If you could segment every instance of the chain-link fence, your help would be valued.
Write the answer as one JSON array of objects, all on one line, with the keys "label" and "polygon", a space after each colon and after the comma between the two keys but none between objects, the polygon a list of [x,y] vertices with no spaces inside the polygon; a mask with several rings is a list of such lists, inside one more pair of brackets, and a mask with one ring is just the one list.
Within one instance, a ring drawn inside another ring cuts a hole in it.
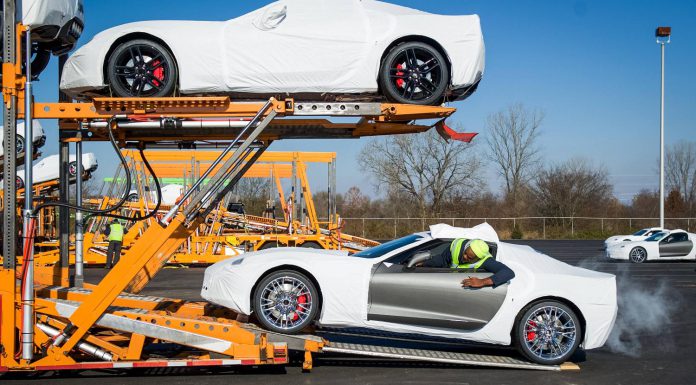
[{"label": "chain-link fence", "polygon": [[[589,217],[521,217],[517,218],[342,218],[345,222],[344,233],[360,236],[372,239],[392,239],[416,232],[428,230],[431,224],[444,223],[459,227],[471,227],[484,222],[491,224],[496,230],[501,238],[506,239],[516,238],[523,239],[601,239],[618,234],[630,234],[641,228],[658,226],[659,218],[611,218]],[[669,229],[680,229],[691,231],[692,227],[696,227],[696,218],[665,218],[665,226]]]}]

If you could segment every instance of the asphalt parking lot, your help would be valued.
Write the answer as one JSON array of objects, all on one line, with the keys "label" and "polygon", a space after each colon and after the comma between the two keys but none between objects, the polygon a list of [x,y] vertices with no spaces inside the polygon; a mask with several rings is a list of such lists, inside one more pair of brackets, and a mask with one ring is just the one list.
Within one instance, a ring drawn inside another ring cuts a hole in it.
[{"label": "asphalt parking lot", "polygon": [[[690,365],[696,355],[696,276],[696,262],[649,263],[640,265],[610,262],[604,259],[600,241],[522,241],[525,243],[564,262],[618,275],[620,309],[617,324],[606,347],[575,355],[574,359],[580,366],[580,371],[543,372],[507,369],[496,369],[387,360],[378,360],[336,355],[315,355],[315,369],[310,373],[303,373],[299,361],[282,368],[236,368],[224,370],[198,369],[194,370],[164,369],[134,372],[100,372],[62,373],[51,376],[50,382],[45,375],[28,379],[24,376],[15,374],[2,378],[23,383],[49,384],[160,384],[263,384],[274,383],[303,384],[394,384],[621,384],[683,384],[696,383],[696,373]],[[202,268],[164,269],[142,293],[201,301],[198,295],[203,272]],[[466,346],[458,350],[485,349],[486,353],[515,354],[508,349]],[[87,280],[94,283],[105,273],[102,269],[87,269]],[[438,349],[437,344],[429,343],[422,348]]]}]

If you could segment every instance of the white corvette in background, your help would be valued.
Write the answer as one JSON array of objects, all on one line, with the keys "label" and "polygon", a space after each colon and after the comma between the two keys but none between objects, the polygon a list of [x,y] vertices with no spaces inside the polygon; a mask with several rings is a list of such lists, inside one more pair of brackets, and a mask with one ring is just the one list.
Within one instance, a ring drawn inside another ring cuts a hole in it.
[{"label": "white corvette in background", "polygon": [[[277,333],[296,333],[313,323],[333,327],[362,327],[400,333],[411,333],[514,346],[529,359],[542,364],[554,364],[567,360],[579,346],[589,349],[602,347],[612,329],[617,311],[617,301],[615,276],[568,265],[538,252],[529,247],[500,242],[494,230],[486,222],[473,228],[457,228],[442,224],[431,226],[430,231],[409,235],[351,255],[347,252],[301,248],[281,248],[252,252],[216,263],[206,270],[201,295],[208,301],[247,315],[254,313],[262,326]],[[515,277],[508,283],[495,288],[467,289],[461,287],[461,281],[468,276],[483,278],[492,274],[481,270],[441,268],[418,266],[424,261],[447,250],[454,238],[483,239],[488,243],[495,258],[514,271]]]},{"label": "white corvette in background", "polygon": [[[43,158],[33,166],[32,175],[34,180],[34,184],[46,182],[52,180],[57,180],[59,177],[59,155],[52,155]],[[87,178],[91,173],[97,169],[98,165],[96,157],[93,153],[84,153],[82,156],[82,171]],[[68,167],[70,180],[77,176],[77,165],[75,155],[70,155]],[[25,187],[24,174],[24,170],[17,170],[17,177],[16,181],[18,190]],[[3,187],[0,184],[0,189]]]},{"label": "white corvette in background", "polygon": [[401,103],[438,104],[445,100],[463,99],[474,92],[484,72],[484,46],[479,17],[475,15],[437,15],[374,0],[281,0],[237,18],[220,22],[190,21],[150,21],[130,23],[103,31],[75,52],[65,64],[60,89],[78,99],[107,95],[119,97],[156,97],[180,94],[224,94],[244,99],[291,94],[296,98],[335,100],[388,100]]},{"label": "white corvette in background", "polygon": [[650,228],[645,228],[638,231],[630,235],[621,235],[613,236],[605,240],[605,249],[607,249],[615,244],[627,241],[642,241],[659,232],[664,231],[664,229],[660,227],[654,227]]},{"label": "white corvette in background", "polygon": [[607,257],[612,259],[623,260],[629,260],[634,263],[641,263],[647,261],[682,260],[696,260],[696,249],[694,246],[696,239],[696,234],[690,233],[683,230],[663,230],[642,241],[621,242],[610,246],[607,250]]},{"label": "white corvette in background", "polygon": [[[32,140],[34,152],[35,152],[41,147],[45,144],[45,136],[44,131],[41,125],[39,120],[34,120],[32,126]],[[16,142],[17,154],[24,153],[26,146],[26,141],[24,137],[25,132],[25,125],[23,121],[17,122],[16,138]],[[0,146],[0,157],[4,156],[4,146]],[[0,130],[4,130],[4,126],[0,125]]]}]

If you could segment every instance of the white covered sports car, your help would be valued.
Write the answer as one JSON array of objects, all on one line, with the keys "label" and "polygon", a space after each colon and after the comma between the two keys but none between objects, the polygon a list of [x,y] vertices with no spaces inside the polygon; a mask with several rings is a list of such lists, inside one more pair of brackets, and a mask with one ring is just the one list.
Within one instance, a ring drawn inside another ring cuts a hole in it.
[{"label": "white covered sports car", "polygon": [[612,246],[607,249],[607,257],[612,259],[623,260],[629,260],[634,263],[641,263],[647,261],[686,260],[696,260],[696,247],[693,245],[696,240],[696,234],[690,233],[683,230],[662,230],[642,241],[621,242]]},{"label": "white covered sports car", "polygon": [[329,100],[382,100],[384,96],[395,103],[438,104],[445,100],[462,99],[474,92],[484,72],[484,45],[478,15],[452,16],[437,15],[373,0],[281,0],[242,16],[223,22],[181,21],[153,21],[130,23],[103,31],[75,52],[67,62],[61,80],[61,90],[79,99],[102,95],[125,97],[155,97],[182,94],[221,94],[244,98],[252,98],[290,94],[296,98],[319,98]]},{"label": "white covered sports car", "polygon": [[[43,158],[33,166],[32,175],[34,180],[34,184],[46,182],[52,180],[57,180],[59,177],[59,155],[52,155]],[[88,176],[97,169],[98,165],[96,157],[93,153],[84,153],[82,156],[82,167],[83,175]],[[77,165],[75,155],[71,154],[69,158],[68,171],[71,179],[77,175]],[[17,171],[17,177],[16,181],[18,189],[25,188],[25,183],[24,178],[25,174],[23,169]],[[0,184],[0,189],[3,187]]]},{"label": "white covered sports car", "polygon": [[[39,120],[34,120],[32,127],[32,139],[33,147],[35,152],[41,147],[45,144],[45,138],[44,131],[41,125]],[[26,142],[24,136],[25,132],[25,125],[23,121],[17,122],[16,137],[16,144],[17,154],[21,154],[25,152]],[[4,156],[4,146],[0,146],[0,158]],[[0,125],[0,130],[4,130],[4,126]]]},{"label": "white covered sports car", "polygon": [[[16,4],[17,10],[21,10],[21,23],[30,28],[32,39],[32,73],[35,78],[45,69],[49,62],[51,53],[60,55],[72,50],[83,31],[84,25],[84,15],[83,0],[17,0]],[[3,21],[0,17],[0,27]]]},{"label": "white covered sports car", "polygon": [[630,235],[619,235],[613,236],[605,240],[605,249],[607,249],[615,244],[623,242],[632,241],[642,241],[659,232],[664,231],[664,229],[660,227],[653,227],[651,228],[645,228],[638,231]]},{"label": "white covered sports car", "polygon": [[[278,248],[249,253],[214,264],[206,270],[201,295],[208,301],[247,315],[254,313],[263,327],[276,332],[296,333],[315,321],[320,325],[335,327],[364,327],[399,333],[412,333],[516,346],[522,354],[535,362],[553,364],[567,360],[579,346],[589,349],[600,347],[605,343],[616,319],[617,305],[615,276],[570,266],[527,247],[500,242],[494,230],[487,223],[471,228],[458,228],[440,224],[431,227],[429,232],[417,233],[350,255],[346,252],[298,248]],[[492,274],[484,271],[419,266],[425,260],[446,251],[454,238],[483,239],[488,243],[494,257],[514,271],[515,277],[507,284],[479,289],[463,288],[460,282],[467,277],[486,277]]]}]

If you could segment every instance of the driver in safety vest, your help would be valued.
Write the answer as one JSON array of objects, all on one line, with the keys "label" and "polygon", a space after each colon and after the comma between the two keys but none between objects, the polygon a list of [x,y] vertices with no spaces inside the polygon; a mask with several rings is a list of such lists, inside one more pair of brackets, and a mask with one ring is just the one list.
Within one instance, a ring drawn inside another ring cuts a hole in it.
[{"label": "driver in safety vest", "polygon": [[107,252],[105,268],[109,269],[119,261],[124,234],[127,233],[127,229],[116,219],[113,219],[110,225],[106,228],[104,232],[107,236],[109,242]]},{"label": "driver in safety vest", "polygon": [[453,240],[449,249],[444,253],[436,258],[426,261],[425,266],[434,267],[449,267],[453,269],[472,269],[475,271],[481,269],[494,274],[486,278],[469,277],[461,282],[463,287],[479,288],[489,286],[496,287],[509,281],[514,278],[515,274],[511,269],[504,264],[494,259],[489,250],[488,244],[482,240],[478,239],[469,240],[462,238]]}]

